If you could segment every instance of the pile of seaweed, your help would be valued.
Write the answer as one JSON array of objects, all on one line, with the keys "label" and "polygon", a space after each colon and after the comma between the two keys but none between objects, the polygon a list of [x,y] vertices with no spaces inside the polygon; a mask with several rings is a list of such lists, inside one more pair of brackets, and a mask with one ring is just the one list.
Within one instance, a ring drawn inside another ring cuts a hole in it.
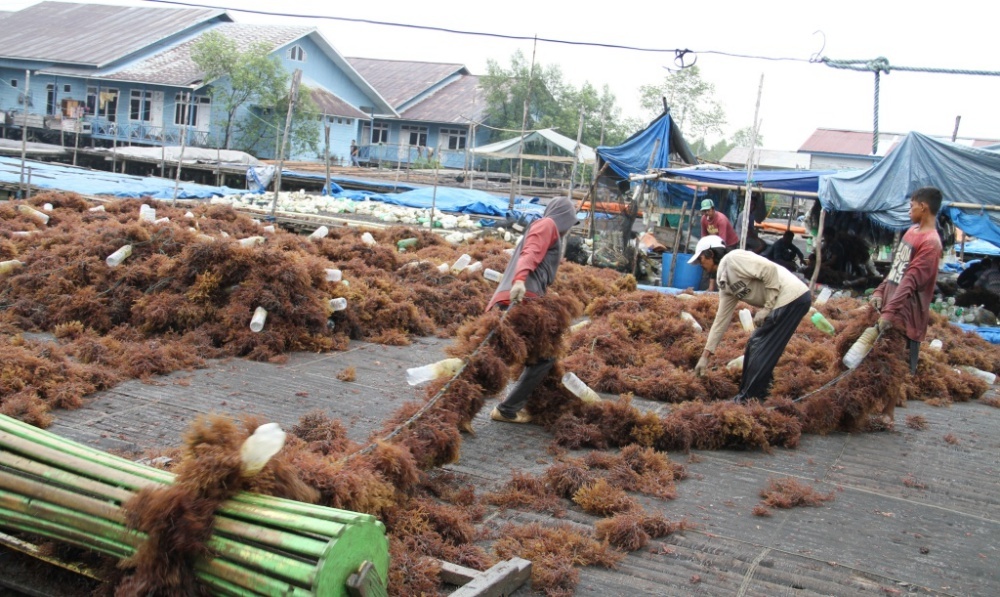
[{"label": "pile of seaweed", "polygon": [[[456,249],[429,231],[400,227],[371,231],[378,243],[368,246],[356,229],[335,228],[318,240],[268,227],[225,206],[172,207],[151,201],[125,200],[96,204],[74,194],[46,193],[27,201],[0,205],[0,261],[15,260],[23,264],[0,276],[0,354],[6,363],[0,379],[0,412],[42,426],[49,424],[48,409],[78,407],[81,397],[129,378],[139,379],[204,365],[204,359],[231,356],[282,362],[288,352],[342,350],[352,338],[405,346],[412,336],[451,335],[466,318],[480,314],[495,286],[476,272],[440,273],[438,265],[453,263],[464,251],[491,268],[503,270],[507,259],[502,240],[485,240]],[[609,286],[593,280],[577,282],[574,289],[584,302]],[[248,326],[258,306],[268,311],[264,329],[256,334]],[[114,268],[105,258],[127,244],[132,254]],[[416,251],[398,253],[396,241],[417,237]],[[142,206],[155,208],[157,221],[141,219]],[[330,299],[346,298],[348,309],[334,311]],[[329,269],[340,269],[344,281],[327,281]],[[48,218],[47,224],[22,209],[25,205]],[[58,344],[33,334],[53,334]]]},{"label": "pile of seaweed", "polygon": [[[289,350],[341,350],[351,338],[405,345],[411,336],[433,334],[456,338],[446,353],[466,360],[456,379],[431,382],[423,399],[406,403],[362,445],[349,441],[343,424],[320,413],[309,414],[292,430],[285,448],[247,489],[380,516],[390,532],[390,590],[395,594],[436,593],[441,559],[484,570],[497,559],[517,555],[534,560],[533,588],[551,595],[571,594],[577,565],[614,566],[623,553],[686,526],[644,513],[627,491],[669,498],[683,473],[664,452],[694,449],[765,449],[796,446],[802,433],[863,429],[885,400],[924,399],[941,404],[981,398],[987,384],[955,367],[965,365],[1000,374],[1000,350],[934,316],[929,337],[943,340],[943,351],[922,350],[917,376],[910,377],[903,362],[903,339],[897,332],[886,333],[863,363],[840,383],[819,389],[845,371],[840,358],[876,314],[854,299],[836,299],[818,308],[838,330],[830,339],[804,318],[778,364],[770,398],[763,404],[733,404],[740,375],[724,365],[742,353],[748,334],[733,323],[714,357],[714,368],[701,378],[692,373],[718,305],[713,295],[675,297],[636,290],[634,278],[566,263],[548,295],[501,312],[481,313],[494,286],[473,273],[441,273],[437,267],[467,252],[485,268],[504,269],[506,244],[492,239],[452,248],[427,231],[399,228],[371,232],[378,242],[369,247],[356,230],[336,229],[316,240],[265,228],[227,207],[201,205],[189,210],[155,205],[161,223],[139,221],[140,201],[104,203],[102,211],[74,194],[37,196],[30,205],[53,204],[47,226],[9,205],[0,206],[0,260],[17,259],[25,264],[4,275],[0,299],[0,352],[0,411],[39,425],[47,424],[49,407],[73,408],[84,395],[119,382],[201,365],[206,358],[238,356],[279,362]],[[436,468],[459,458],[460,431],[527,364],[543,358],[560,359],[535,393],[528,409],[562,449],[621,448],[620,453],[565,457],[539,479],[516,473],[508,484],[487,496]],[[578,525],[481,527],[488,506],[527,507],[540,510],[575,507],[604,518],[593,530]],[[201,520],[194,536],[176,536],[145,553],[135,569],[155,574],[177,544],[196,554],[206,527]],[[571,370],[595,389],[621,397],[585,404],[561,385],[561,376]],[[213,432],[229,447],[218,452],[224,460],[260,422],[250,418],[240,431]],[[673,404],[663,416],[635,407],[632,395]],[[132,244],[134,253],[118,267],[108,267],[104,258],[124,244]],[[259,305],[268,310],[267,324],[259,334],[248,329],[251,316]],[[195,478],[217,464],[180,458],[181,466]],[[418,249],[400,254],[395,241],[416,236]],[[327,281],[326,269],[340,269],[348,283]],[[587,314],[590,324],[567,334],[570,323]],[[343,297],[348,309],[334,312],[328,300]],[[266,242],[245,247],[238,239],[263,236]],[[685,311],[701,324],[701,332],[679,316]],[[198,486],[213,501],[229,495]],[[153,586],[132,576],[129,586]],[[31,334],[50,333],[55,342]]]}]

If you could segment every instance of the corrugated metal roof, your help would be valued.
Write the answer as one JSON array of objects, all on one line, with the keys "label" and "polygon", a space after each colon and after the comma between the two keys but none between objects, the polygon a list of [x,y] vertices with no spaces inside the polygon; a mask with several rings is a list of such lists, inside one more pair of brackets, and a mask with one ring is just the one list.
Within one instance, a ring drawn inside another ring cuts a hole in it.
[{"label": "corrugated metal roof", "polygon": [[[755,168],[772,169],[810,169],[811,155],[807,153],[775,150],[759,149],[755,156]],[[746,165],[749,149],[748,147],[734,147],[720,160],[721,164],[738,166],[742,168]]]},{"label": "corrugated metal roof", "polygon": [[359,58],[346,58],[350,63],[394,108],[398,108],[418,95],[454,74],[468,74],[463,65],[457,64]]},{"label": "corrugated metal roof", "polygon": [[479,88],[479,77],[474,75],[462,75],[459,79],[442,88],[412,107],[407,109],[400,113],[400,117],[408,120],[453,123],[467,124],[471,121],[478,122],[482,120],[485,114],[487,106],[485,95]]},{"label": "corrugated metal roof", "polygon": [[363,120],[370,120],[371,116],[363,112],[357,108],[331,92],[321,87],[311,87],[310,92],[310,97],[317,105],[321,114],[328,115],[362,119]]},{"label": "corrugated metal roof", "polygon": [[[864,156],[871,156],[872,140],[872,132],[820,128],[816,130],[799,149],[800,152]],[[905,138],[905,134],[886,132],[879,132],[878,156],[883,157],[889,153]],[[997,139],[981,139],[969,137],[958,137],[954,143],[975,147],[981,147],[997,143]],[[943,136],[929,135],[936,139],[951,142],[951,136]]]},{"label": "corrugated metal roof", "polygon": [[[176,86],[191,86],[202,82],[204,74],[190,56],[193,49],[205,33],[178,45],[155,54],[145,59],[112,71],[92,75],[103,79]],[[236,42],[237,48],[241,51],[247,51],[256,43],[265,42],[275,49],[311,33],[314,28],[306,27],[244,24],[238,23],[223,23],[211,29]],[[59,69],[46,69],[46,73],[63,74]]]},{"label": "corrugated metal roof", "polygon": [[142,49],[212,19],[231,20],[225,11],[212,9],[187,9],[115,6],[58,2],[41,2],[0,19],[0,58],[29,60],[100,67],[129,56]]}]

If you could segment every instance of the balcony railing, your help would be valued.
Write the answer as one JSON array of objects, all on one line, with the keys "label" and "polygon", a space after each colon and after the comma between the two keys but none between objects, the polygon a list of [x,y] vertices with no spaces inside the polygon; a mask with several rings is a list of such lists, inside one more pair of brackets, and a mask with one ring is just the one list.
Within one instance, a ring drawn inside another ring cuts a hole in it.
[{"label": "balcony railing", "polygon": [[376,164],[393,165],[418,165],[423,163],[432,168],[435,161],[443,168],[464,169],[467,157],[465,149],[458,150],[442,149],[439,153],[430,148],[419,146],[391,144],[369,144],[359,146],[359,160],[372,165]]},{"label": "balcony railing", "polygon": [[[158,145],[179,145],[181,138],[181,131],[179,126],[156,126],[134,121],[115,122],[100,118],[90,118],[93,138],[114,139],[125,142]],[[185,144],[189,146],[206,147],[211,147],[209,132],[195,129],[189,127],[186,132]]]}]

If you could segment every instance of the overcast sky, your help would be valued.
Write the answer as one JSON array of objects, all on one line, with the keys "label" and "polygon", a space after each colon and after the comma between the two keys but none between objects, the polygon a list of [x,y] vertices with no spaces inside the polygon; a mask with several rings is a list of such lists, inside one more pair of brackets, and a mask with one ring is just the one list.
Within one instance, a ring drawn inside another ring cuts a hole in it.
[{"label": "overcast sky", "polygon": [[[761,134],[768,149],[796,150],[817,127],[872,131],[874,74],[839,70],[806,61],[815,54],[841,60],[886,57],[893,66],[1000,71],[1000,60],[992,48],[996,33],[995,21],[982,1],[954,0],[945,3],[841,0],[837,2],[716,0],[709,2],[671,2],[643,0],[619,3],[575,3],[547,0],[460,1],[456,0],[345,2],[293,0],[219,0],[197,4],[228,8],[237,22],[304,24],[314,26],[345,56],[463,63],[475,74],[484,74],[488,58],[505,63],[518,48],[530,59],[532,42],[318,19],[300,19],[250,14],[236,8],[376,20],[469,31],[615,45],[694,50],[703,78],[715,85],[716,97],[728,116],[727,134],[752,124],[760,79],[764,77],[760,108]],[[880,131],[904,133],[914,130],[933,135],[950,135],[960,114],[959,136],[1000,139],[1000,77],[895,72],[881,77]],[[538,42],[536,62],[559,65],[567,82],[610,86],[626,115],[639,116],[638,86],[662,81],[675,58],[670,54]],[[105,0],[101,3],[167,7],[171,5],[137,0]],[[779,58],[796,58],[797,62],[721,56],[712,52]],[[0,6],[10,11],[29,6],[35,1],[5,0]]]}]

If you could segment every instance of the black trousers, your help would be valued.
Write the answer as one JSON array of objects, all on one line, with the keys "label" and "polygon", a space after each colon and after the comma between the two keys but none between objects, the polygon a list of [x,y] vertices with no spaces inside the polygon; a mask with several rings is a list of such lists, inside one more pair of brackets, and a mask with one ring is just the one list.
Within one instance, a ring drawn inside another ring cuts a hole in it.
[{"label": "black trousers", "polygon": [[514,418],[519,411],[526,406],[532,393],[545,378],[557,359],[544,359],[532,365],[526,365],[521,375],[504,401],[498,405],[498,409],[505,417]]},{"label": "black trousers", "polygon": [[803,317],[810,310],[812,294],[809,290],[787,305],[773,310],[765,320],[764,324],[756,329],[747,342],[744,357],[744,363],[739,392],[733,400],[741,403],[753,399],[763,400],[768,394],[773,378],[773,370],[792,335]]}]

